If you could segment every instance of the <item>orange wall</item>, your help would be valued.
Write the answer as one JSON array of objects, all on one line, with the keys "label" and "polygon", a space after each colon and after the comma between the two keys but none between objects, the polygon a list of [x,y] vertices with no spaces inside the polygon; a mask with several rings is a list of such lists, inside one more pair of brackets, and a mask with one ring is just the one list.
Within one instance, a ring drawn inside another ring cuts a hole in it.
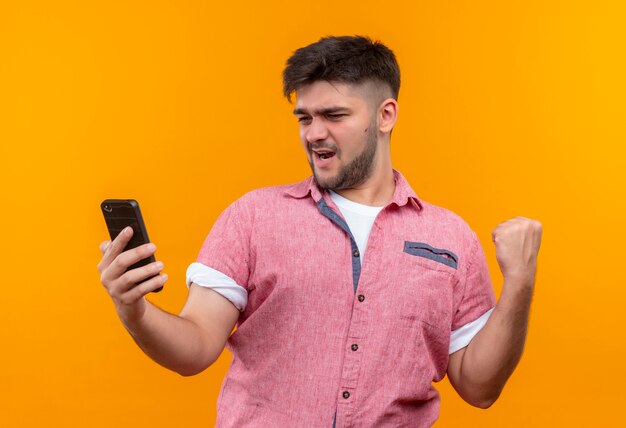
[{"label": "orange wall", "polygon": [[155,365],[139,351],[119,323],[97,274],[98,243],[107,237],[98,202],[107,197],[136,198],[141,202],[148,227],[170,279],[163,293],[150,299],[167,310],[178,311],[185,299],[184,273],[220,210],[251,188],[300,180],[309,173],[290,106],[282,97],[280,75],[285,59],[295,49],[328,34],[366,34],[384,41],[396,52],[402,69],[401,111],[392,142],[395,166],[404,173],[422,198],[460,213],[475,229],[484,243],[497,293],[501,282],[490,237],[492,227],[515,214],[537,218],[544,223],[544,239],[526,354],[500,400],[487,412],[468,407],[443,381],[441,427],[621,426],[626,375],[623,363],[626,285],[623,279],[626,133],[624,116],[626,96],[623,23],[626,17],[623,2],[547,1],[412,2],[348,1],[288,2],[113,1],[97,2],[57,0],[0,2],[0,216],[2,295],[0,302],[0,427],[130,427],[211,426],[215,417],[215,401],[229,356],[198,377],[182,378]]}]

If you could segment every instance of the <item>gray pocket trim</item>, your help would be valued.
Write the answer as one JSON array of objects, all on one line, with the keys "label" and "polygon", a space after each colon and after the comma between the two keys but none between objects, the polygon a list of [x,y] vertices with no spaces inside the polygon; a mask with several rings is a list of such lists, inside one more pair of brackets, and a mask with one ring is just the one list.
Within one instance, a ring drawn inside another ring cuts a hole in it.
[{"label": "gray pocket trim", "polygon": [[425,243],[417,242],[405,241],[404,248],[405,253],[429,259],[444,264],[457,270],[458,260],[457,255],[450,251],[433,247]]}]

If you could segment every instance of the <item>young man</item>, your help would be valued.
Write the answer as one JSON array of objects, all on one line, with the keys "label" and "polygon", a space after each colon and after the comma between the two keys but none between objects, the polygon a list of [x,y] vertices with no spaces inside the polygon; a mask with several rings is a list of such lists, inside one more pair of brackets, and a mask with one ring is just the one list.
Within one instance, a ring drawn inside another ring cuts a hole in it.
[{"label": "young man", "polygon": [[127,267],[155,252],[152,244],[121,252],[133,231],[125,230],[115,241],[102,243],[101,280],[112,298],[122,322],[145,353],[164,366],[185,375],[197,374],[213,363],[227,345],[233,354],[233,361],[223,385],[218,405],[218,426],[302,426],[311,427],[430,426],[439,416],[439,395],[432,385],[447,374],[456,390],[471,405],[487,408],[496,400],[522,354],[541,235],[540,223],[520,217],[499,224],[493,232],[497,258],[504,277],[503,293],[496,306],[484,254],[476,235],[457,215],[419,199],[400,173],[392,169],[389,144],[398,113],[399,70],[393,53],[383,45],[362,37],[328,37],[293,53],[284,72],[284,92],[288,99],[295,92],[301,140],[314,176],[298,184],[254,190],[234,203],[220,216],[203,245],[198,260],[188,268],[189,299],[178,316],[160,310],[145,300],[145,294],[165,284],[166,275],[144,280],[162,270],[161,262],[126,272]]}]

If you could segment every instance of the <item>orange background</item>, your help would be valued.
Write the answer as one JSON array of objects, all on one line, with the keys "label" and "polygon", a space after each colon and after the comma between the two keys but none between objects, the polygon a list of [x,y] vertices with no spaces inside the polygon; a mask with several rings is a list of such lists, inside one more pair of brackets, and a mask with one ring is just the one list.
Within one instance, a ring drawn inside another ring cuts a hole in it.
[{"label": "orange background", "polygon": [[440,427],[623,426],[626,294],[623,272],[626,66],[623,2],[549,1],[412,2],[348,1],[290,2],[111,1],[91,2],[59,0],[54,2],[8,1],[0,3],[0,211],[1,273],[0,427],[212,426],[215,416],[215,402],[229,355],[199,376],[185,379],[156,365],[141,353],[120,324],[97,275],[98,243],[108,237],[98,205],[105,198],[136,198],[141,203],[149,232],[170,279],[164,291],[150,299],[167,310],[178,312],[186,297],[184,274],[216,217],[229,203],[250,189],[300,180],[309,174],[291,107],[281,95],[281,70],[291,51],[328,34],[365,34],[382,40],[395,51],[401,66],[400,118],[392,140],[394,166],[402,171],[422,198],[456,211],[469,222],[483,240],[497,294],[502,285],[489,232],[501,221],[518,214],[538,219],[544,224],[544,238],[526,353],[500,400],[486,412],[466,406],[445,380],[439,385],[442,395]]}]

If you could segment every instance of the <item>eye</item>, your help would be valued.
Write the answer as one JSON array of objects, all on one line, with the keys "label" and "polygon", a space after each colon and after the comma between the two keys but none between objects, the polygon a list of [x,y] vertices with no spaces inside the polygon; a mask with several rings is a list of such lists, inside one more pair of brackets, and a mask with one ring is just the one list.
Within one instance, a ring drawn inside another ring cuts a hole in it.
[{"label": "eye", "polygon": [[309,116],[301,116],[297,118],[299,123],[302,124],[310,124],[311,120],[311,117]]},{"label": "eye", "polygon": [[332,113],[326,115],[327,119],[330,120],[334,121],[339,120],[347,114],[343,113]]}]

